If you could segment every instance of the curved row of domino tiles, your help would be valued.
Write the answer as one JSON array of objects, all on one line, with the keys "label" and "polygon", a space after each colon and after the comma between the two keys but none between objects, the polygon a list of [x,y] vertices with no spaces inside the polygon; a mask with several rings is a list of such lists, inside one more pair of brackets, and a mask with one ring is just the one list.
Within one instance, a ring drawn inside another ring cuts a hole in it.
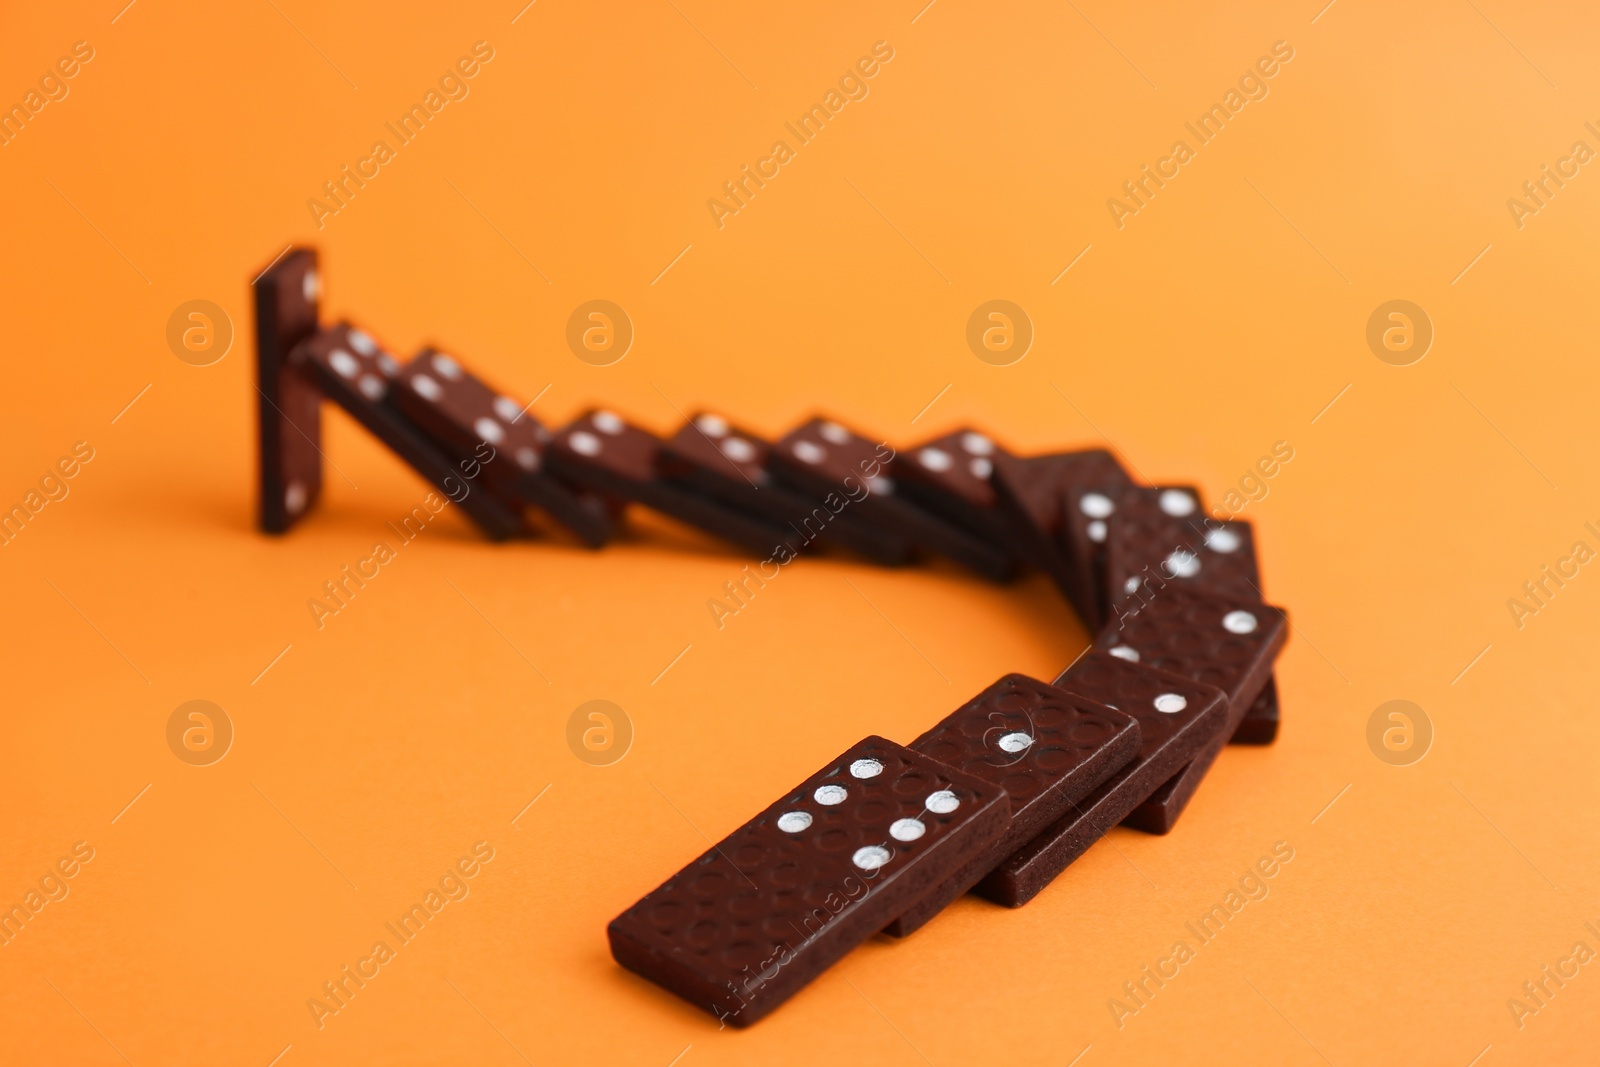
[{"label": "curved row of domino tiles", "polygon": [[321,405],[331,399],[457,504],[494,541],[523,535],[528,508],[538,509],[591,547],[606,544],[631,504],[645,506],[779,562],[819,547],[841,548],[886,566],[937,553],[997,582],[1029,567],[1048,573],[1097,637],[1092,648],[1051,683],[1008,674],[905,746],[874,735],[858,743],[618,916],[607,929],[613,955],[622,965],[734,1026],[747,1027],[859,943],[879,932],[904,938],[967,891],[1014,908],[1028,902],[1114,825],[1167,833],[1226,743],[1266,744],[1276,737],[1279,704],[1271,667],[1287,636],[1286,615],[1263,600],[1251,525],[1207,518],[1192,486],[1139,486],[1103,448],[1017,457],[977,430],[956,430],[901,452],[827,419],[811,419],[773,443],[704,411],[665,440],[607,410],[593,410],[553,433],[449,354],[428,347],[403,364],[355,325],[321,323],[317,253],[300,247],[279,258],[254,281],[260,429],[259,518],[263,530],[285,533],[315,506],[322,485]]}]

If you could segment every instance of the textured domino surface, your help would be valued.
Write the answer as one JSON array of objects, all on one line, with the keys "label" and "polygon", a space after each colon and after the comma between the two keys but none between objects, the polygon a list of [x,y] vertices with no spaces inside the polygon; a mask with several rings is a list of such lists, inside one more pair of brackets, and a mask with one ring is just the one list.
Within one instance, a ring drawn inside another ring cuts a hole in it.
[{"label": "textured domino surface", "polygon": [[780,481],[810,489],[833,491],[842,486],[852,488],[851,482],[861,482],[879,498],[893,498],[897,489],[892,482],[886,487],[880,484],[888,477],[887,467],[895,455],[893,448],[877,444],[833,421],[814,418],[786,434],[775,443],[768,465]]},{"label": "textured domino surface", "polygon": [[855,550],[876,563],[897,567],[909,561],[910,543],[863,522],[854,512],[854,506],[864,489],[853,498],[842,489],[816,499],[775,482],[767,468],[772,446],[756,434],[713,412],[700,412],[663,443],[658,466],[664,476],[732,508],[789,529],[808,543],[814,540]]},{"label": "textured domino surface", "polygon": [[[1123,494],[1110,527],[1107,545],[1107,585],[1120,602],[1112,613],[1121,614],[1168,583],[1245,600],[1259,601],[1263,599],[1253,528],[1247,521],[1221,521],[1193,515],[1177,502],[1178,516],[1163,507],[1165,489],[1134,489]],[[1270,682],[1261,695],[1249,704],[1231,743],[1268,745],[1276,738],[1279,714],[1276,686]]]},{"label": "textured domino surface", "polygon": [[[1128,583],[1131,577],[1147,578],[1164,574],[1163,564],[1182,564],[1189,558],[1193,533],[1190,524],[1204,519],[1200,496],[1194,486],[1130,486],[1114,494],[1078,497],[1077,516],[1087,535],[1092,532],[1097,539],[1096,548],[1101,565],[1097,572],[1097,596],[1107,607],[1105,619],[1112,619],[1128,609],[1124,603],[1133,600],[1136,608],[1138,591]],[[1089,519],[1089,512],[1102,518]]]},{"label": "textured domino surface", "polygon": [[[773,482],[766,466],[772,445],[759,435],[714,412],[698,412],[664,443],[662,469],[674,477],[699,486],[721,486],[728,482],[758,491],[772,488]],[[788,499],[810,502],[806,498],[789,495]]]},{"label": "textured domino surface", "polygon": [[1107,589],[1117,604],[1168,582],[1243,599],[1261,599],[1249,523],[1240,522],[1222,523],[1206,519],[1191,487],[1142,487],[1126,490],[1117,500],[1109,522],[1105,549]]},{"label": "textured domino surface", "polygon": [[1275,678],[1270,678],[1259,695],[1246,711],[1239,725],[1230,739],[1230,744],[1257,745],[1270,745],[1276,740],[1280,721],[1278,694]]},{"label": "textured domino surface", "polygon": [[1103,593],[1105,524],[1084,511],[1099,514],[1098,500],[1119,496],[1133,482],[1111,453],[1100,448],[1025,458],[997,457],[993,482],[1001,507],[1010,515],[1024,542],[1028,560],[1052,577],[1092,633],[1103,625],[1109,606]]},{"label": "textured domino surface", "polygon": [[793,531],[740,512],[695,493],[666,478],[660,471],[662,439],[607,410],[592,410],[554,434],[547,454],[551,471],[565,481],[621,500],[642,504],[765,557],[780,552],[792,555],[802,541]]},{"label": "textured domino surface", "polygon": [[962,428],[924,442],[909,449],[896,459],[896,466],[904,469],[903,478],[909,483],[914,480],[918,485],[936,490],[927,499],[946,499],[959,503],[959,509],[951,508],[952,517],[967,509],[993,509],[999,503],[990,482],[996,457],[1013,457],[986,435],[970,428]]},{"label": "textured domino surface", "polygon": [[426,348],[400,369],[394,401],[405,413],[440,439],[467,454],[484,441],[510,454],[514,463],[529,472],[541,469],[544,449],[550,435],[533,415],[525,413],[517,400],[497,392],[462,366],[455,357],[435,348]]},{"label": "textured domino surface", "polygon": [[613,531],[612,518],[601,497],[575,492],[548,474],[544,455],[552,434],[516,400],[497,391],[471,373],[453,356],[434,348],[426,348],[400,369],[392,395],[395,405],[423,429],[459,455],[491,456],[482,463],[484,481],[503,496],[540,508],[594,548],[606,543]]},{"label": "textured domino surface", "polygon": [[864,485],[869,494],[854,505],[864,519],[887,530],[916,547],[940,554],[994,580],[1007,580],[1015,570],[1008,552],[989,544],[906,499],[896,479],[887,472],[895,453],[831,420],[813,419],[782,437],[773,448],[769,468],[777,479],[815,497],[832,492],[856,492]]},{"label": "textured domino surface", "polygon": [[1126,821],[1129,826],[1156,834],[1169,832],[1220,750],[1270,679],[1272,663],[1287,637],[1287,617],[1280,609],[1257,601],[1212,596],[1169,583],[1133,613],[1108,626],[1095,643],[1102,650],[1219,687],[1229,695],[1229,709],[1225,734],[1197,756],[1193,763],[1164,784]]},{"label": "textured domino surface", "polygon": [[1256,601],[1211,595],[1169,584],[1137,609],[1107,626],[1098,637],[1095,646],[1112,654],[1213,685],[1227,693],[1240,714],[1264,687],[1274,659],[1286,640],[1287,620],[1282,609]]},{"label": "textured domino surface", "polygon": [[321,289],[317,255],[313,249],[299,248],[289,252],[258,277],[253,285],[255,299],[259,444],[258,467],[258,524],[263,531],[283,534],[316,504],[322,486],[321,423],[321,395],[306,373],[289,359],[293,348],[317,332]]},{"label": "textured domino surface", "polygon": [[1223,734],[1228,698],[1217,688],[1101,652],[1088,652],[1054,682],[1064,690],[1132,715],[1140,723],[1140,746],[1134,758],[1055,821],[1009,855],[975,887],[980,896],[1015,908],[1032,899],[1075,859],[1127,815],[1200,750]]},{"label": "textured domino surface", "polygon": [[335,402],[450,499],[460,506],[492,540],[503,540],[522,533],[523,523],[518,506],[495,496],[478,477],[482,464],[475,458],[460,458],[417,426],[388,401],[390,390],[400,371],[400,363],[368,334],[343,323],[319,332],[296,349],[291,358],[309,369],[325,396]]},{"label": "textured domino surface", "polygon": [[855,745],[614,919],[607,928],[612,952],[620,964],[736,1027],[749,1026],[792,995],[834,961],[879,930],[928,887],[949,875],[1005,832],[1011,808],[1003,789],[874,735]]},{"label": "textured domino surface", "polygon": [[1026,540],[1011,514],[1003,509],[991,479],[997,462],[1016,459],[987,435],[970,428],[961,428],[923,442],[898,455],[890,466],[890,472],[911,499],[930,512],[1011,555],[1018,562],[1030,562]]},{"label": "textured domino surface", "polygon": [[1005,788],[1011,804],[1011,826],[1004,836],[944,882],[933,887],[884,929],[893,936],[907,936],[968,890],[1038,832],[1135,757],[1141,745],[1140,723],[1132,716],[1076,694],[1016,673],[1006,675],[911,743],[914,750]]}]

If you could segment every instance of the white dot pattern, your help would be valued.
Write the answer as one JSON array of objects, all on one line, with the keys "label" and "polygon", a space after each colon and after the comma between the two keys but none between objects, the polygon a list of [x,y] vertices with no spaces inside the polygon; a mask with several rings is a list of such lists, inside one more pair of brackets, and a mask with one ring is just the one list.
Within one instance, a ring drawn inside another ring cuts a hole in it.
[{"label": "white dot pattern", "polygon": [[1093,520],[1088,524],[1087,531],[1087,536],[1092,542],[1099,543],[1105,542],[1108,530],[1105,520]]},{"label": "white dot pattern", "polygon": [[370,336],[359,330],[350,330],[347,334],[347,340],[350,346],[363,355],[371,356],[375,353],[377,346]]},{"label": "white dot pattern", "polygon": [[1187,700],[1182,695],[1174,693],[1164,693],[1157,696],[1153,702],[1155,708],[1158,712],[1172,714],[1183,711],[1187,706]]},{"label": "white dot pattern", "polygon": [[384,396],[387,387],[383,380],[376,375],[368,374],[362,374],[357,383],[358,390],[368,399],[375,401],[380,399]]},{"label": "white dot pattern", "polygon": [[729,437],[720,446],[723,453],[730,459],[737,463],[748,463],[755,460],[757,453],[755,446],[751,442],[739,437]]},{"label": "white dot pattern", "polygon": [[522,410],[511,397],[497,396],[493,402],[492,406],[495,413],[499,418],[508,423],[515,423],[521,417]]},{"label": "white dot pattern", "polygon": [[302,280],[302,295],[308,303],[317,301],[320,296],[320,279],[318,273],[313,270],[308,270]]},{"label": "white dot pattern", "polygon": [[721,437],[728,433],[729,429],[728,423],[718,415],[707,413],[699,416],[696,420],[696,425],[701,432],[711,437]]},{"label": "white dot pattern", "polygon": [[1109,650],[1109,654],[1118,658],[1131,662],[1139,662],[1140,656],[1137,650],[1125,645],[1118,645]]},{"label": "white dot pattern", "polygon": [[880,761],[872,758],[864,758],[853,761],[849,769],[852,776],[858,779],[869,779],[882,774],[884,767]]},{"label": "white dot pattern", "polygon": [[1164,562],[1164,566],[1168,573],[1177,578],[1190,578],[1198,574],[1201,568],[1200,558],[1192,551],[1179,549],[1173,552]]},{"label": "white dot pattern", "polygon": [[1168,489],[1161,492],[1159,499],[1159,506],[1164,513],[1174,517],[1183,517],[1189,515],[1195,510],[1196,502],[1193,495],[1184,490]]},{"label": "white dot pattern", "polygon": [[443,388],[432,378],[425,374],[417,374],[412,377],[410,383],[412,390],[429,401],[437,401],[443,396]]},{"label": "white dot pattern", "polygon": [[539,465],[538,455],[531,447],[523,446],[515,450],[514,457],[519,466],[530,471],[538,469]]},{"label": "white dot pattern", "polygon": [[951,456],[940,448],[929,447],[921,450],[918,454],[918,460],[921,465],[930,471],[941,472],[949,471],[953,466],[954,462]]},{"label": "white dot pattern", "polygon": [[1092,519],[1103,519],[1108,517],[1114,512],[1114,504],[1110,498],[1103,494],[1097,493],[1086,493],[1079,500],[1080,511],[1086,516]]},{"label": "white dot pattern", "polygon": [[819,428],[819,432],[824,439],[834,444],[844,444],[849,442],[851,434],[845,427],[835,422],[823,422]]},{"label": "white dot pattern", "polygon": [[993,470],[993,464],[989,459],[978,457],[972,459],[969,463],[969,470],[974,477],[984,480],[989,478]]},{"label": "white dot pattern", "polygon": [[800,440],[793,443],[792,450],[795,456],[806,463],[814,465],[821,463],[826,455],[825,450],[820,446],[810,441]]},{"label": "white dot pattern", "polygon": [[947,814],[956,810],[960,806],[960,801],[956,794],[949,790],[939,790],[929,795],[925,802],[925,807],[930,811],[936,814]]},{"label": "white dot pattern", "polygon": [[1024,751],[1033,744],[1033,739],[1029,734],[1021,732],[1011,732],[999,738],[997,743],[999,748],[1006,753],[1013,754]]},{"label": "white dot pattern", "polygon": [[340,349],[336,349],[329,355],[329,363],[339,376],[349,379],[354,379],[360,371],[360,363],[355,357]]},{"label": "white dot pattern", "polygon": [[975,456],[989,456],[993,454],[994,448],[993,442],[984,435],[976,432],[965,432],[961,438],[961,444],[964,450]]},{"label": "white dot pattern", "polygon": [[842,803],[848,796],[847,790],[842,786],[835,784],[828,784],[817,787],[813,795],[817,803],[826,806],[835,806]]},{"label": "white dot pattern", "polygon": [[890,850],[877,844],[857,849],[852,857],[852,862],[861,869],[870,871],[880,869],[888,863],[891,857]]},{"label": "white dot pattern", "polygon": [[898,841],[909,842],[921,838],[926,832],[926,827],[920,820],[911,818],[902,818],[892,823],[889,829],[890,836]]},{"label": "white dot pattern", "polygon": [[796,810],[785,813],[779,816],[776,825],[782,831],[788,833],[798,833],[810,827],[813,819],[809,812]]},{"label": "white dot pattern", "polygon": [[462,371],[458,363],[451,357],[442,353],[436,353],[432,357],[430,362],[436,372],[447,380],[452,381],[459,381],[462,377]]},{"label": "white dot pattern", "polygon": [[1223,626],[1228,632],[1239,635],[1244,635],[1254,632],[1258,626],[1258,621],[1255,615],[1247,611],[1241,610],[1237,610],[1227,613],[1223,619]]},{"label": "white dot pattern", "polygon": [[1205,541],[1207,548],[1220,553],[1232,553],[1240,548],[1242,540],[1239,534],[1227,527],[1218,527],[1208,532]]},{"label": "white dot pattern", "polygon": [[506,435],[500,424],[493,419],[486,416],[475,420],[473,426],[474,430],[481,439],[491,444],[499,444],[503,442]]},{"label": "white dot pattern", "polygon": [[601,441],[598,437],[585,431],[576,431],[569,436],[568,443],[572,450],[582,455],[593,457],[599,454],[602,449]]},{"label": "white dot pattern", "polygon": [[625,427],[623,420],[617,415],[609,411],[597,411],[591,419],[596,428],[609,435],[618,435],[622,433]]},{"label": "white dot pattern", "polygon": [[307,492],[304,485],[298,481],[292,481],[285,489],[285,509],[291,515],[297,515],[303,511],[307,502]]}]

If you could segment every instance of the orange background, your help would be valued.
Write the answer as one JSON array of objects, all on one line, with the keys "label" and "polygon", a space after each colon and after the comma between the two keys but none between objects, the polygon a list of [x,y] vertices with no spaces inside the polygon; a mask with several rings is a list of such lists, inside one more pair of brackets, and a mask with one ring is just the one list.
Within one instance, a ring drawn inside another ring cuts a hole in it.
[{"label": "orange background", "polygon": [[[1505,204],[1600,119],[1596,13],[1585,4],[1303,3],[755,5],[707,2],[366,5],[109,3],[11,6],[0,18],[0,100],[17,100],[79,39],[96,55],[0,156],[8,233],[0,500],[8,508],[81,439],[96,456],[0,555],[5,648],[0,901],[17,902],[79,840],[96,855],[0,956],[0,1061],[101,1064],[532,1063],[994,1063],[1547,1063],[1588,1053],[1600,1031],[1600,964],[1589,964],[1519,1029],[1505,1003],[1600,924],[1594,648],[1600,584],[1589,565],[1519,630],[1505,603],[1600,520],[1593,295],[1600,181],[1587,167],[1519,230]],[[1044,578],[996,588],[946,566],[887,572],[835,557],[797,562],[718,632],[705,604],[746,560],[684,530],[651,520],[601,554],[553,541],[489,545],[451,509],[319,632],[305,603],[427,490],[342,414],[327,415],[328,490],[318,512],[282,540],[253,532],[254,403],[247,280],[292,239],[321,248],[328,315],[352,315],[401,353],[437,341],[519,396],[554,424],[599,401],[663,432],[704,404],[775,435],[817,409],[902,445],[969,422],[1026,451],[1108,439],[1147,480],[1196,482],[1214,502],[1281,439],[1296,453],[1244,516],[1257,522],[1267,591],[1296,624],[1278,668],[1285,726],[1275,747],[1227,750],[1169,838],[1115,831],[1031,905],[1013,913],[967,898],[907,942],[866,944],[752,1031],[729,1031],[611,963],[607,919],[864,733],[906,741],[1006,670],[1052,677],[1086,637]],[[496,50],[471,87],[319,232],[305,204],[480,39]],[[895,50],[869,89],[719,231],[704,204],[881,39]],[[423,933],[319,1031],[305,1003],[480,840],[496,855]],[[1105,204],[1280,39],[1295,58],[1120,231]],[[1121,1030],[1106,1005],[1280,839],[1294,861]],[[598,296],[628,309],[638,340],[620,364],[596,369],[565,349],[568,312]],[[997,296],[1027,309],[1038,339],[1019,364],[986,366],[964,346],[966,316]],[[1366,349],[1366,317],[1392,297],[1425,307],[1438,335],[1421,363],[1389,367]],[[224,360],[194,368],[166,348],[167,315],[197,297],[225,307],[238,335]],[[1437,734],[1422,762],[1393,768],[1367,750],[1367,717],[1393,697],[1420,704]],[[188,767],[166,747],[167,717],[191,698],[219,703],[237,731],[221,763]],[[637,735],[624,760],[593,768],[566,747],[568,714],[596,697],[624,707]]]}]

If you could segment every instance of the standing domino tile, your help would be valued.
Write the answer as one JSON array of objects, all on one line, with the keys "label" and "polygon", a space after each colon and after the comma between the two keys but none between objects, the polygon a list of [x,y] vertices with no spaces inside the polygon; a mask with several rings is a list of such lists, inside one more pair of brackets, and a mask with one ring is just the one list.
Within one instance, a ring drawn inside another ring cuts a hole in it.
[{"label": "standing domino tile", "polygon": [[484,481],[500,496],[543,509],[593,548],[603,545],[613,533],[613,519],[601,497],[573,491],[546,472],[545,453],[551,434],[521,403],[490,388],[449,354],[427,347],[401,368],[392,396],[396,406],[432,436],[460,456],[483,454],[486,444],[495,458],[483,464]]},{"label": "standing domino tile", "polygon": [[853,511],[854,502],[842,492],[816,498],[776,483],[766,468],[772,446],[756,434],[713,412],[700,412],[664,442],[659,461],[660,472],[670,480],[736,510],[792,530],[807,543],[814,539],[854,550],[874,562],[895,567],[909,561],[910,544],[861,520]]},{"label": "standing domino tile", "polygon": [[481,469],[481,458],[458,459],[388,403],[389,392],[401,365],[368,334],[343,323],[319,332],[298,346],[290,358],[299,366],[306,367],[326,395],[411,466],[421,476],[460,506],[492,540],[503,540],[520,534],[523,524],[518,508],[495,497],[471,476]]},{"label": "standing domino tile", "polygon": [[1051,576],[1091,631],[1097,630],[1108,616],[1109,604],[1103,595],[1105,516],[1111,513],[1100,505],[1132,485],[1131,479],[1111,453],[1101,448],[1023,458],[997,457],[992,481],[1001,505],[1026,539],[1029,562]]},{"label": "standing domino tile", "polygon": [[592,410],[554,434],[548,453],[551,472],[565,481],[620,500],[639,503],[763,556],[795,553],[802,539],[791,530],[738,512],[694,493],[664,477],[660,472],[661,438],[607,410]]},{"label": "standing domino tile", "polygon": [[1010,806],[1003,789],[874,735],[858,743],[617,917],[607,927],[612,954],[620,964],[736,1027],[746,1027],[764,1016],[851,949],[880,930],[930,885],[946,878],[1005,832]]},{"label": "standing domino tile", "polygon": [[966,891],[1138,754],[1141,741],[1140,725],[1133,716],[1020,674],[1009,673],[913,742],[911,749],[1004,788],[1010,799],[1012,821],[1006,834],[947,879],[931,887],[884,930],[897,938],[912,933]]},{"label": "standing domino tile", "polygon": [[1228,694],[1229,702],[1225,731],[1189,764],[1160,787],[1124,823],[1131,827],[1153,833],[1169,832],[1220,751],[1239,726],[1247,709],[1258,697],[1271,677],[1272,665],[1287,636],[1287,617],[1281,609],[1260,602],[1214,596],[1169,583],[1135,613],[1124,616],[1100,633],[1095,646],[1117,656],[1211,684]]},{"label": "standing domino tile", "polygon": [[896,480],[888,473],[894,450],[878,445],[834,421],[817,418],[811,420],[781,438],[774,447],[769,466],[776,479],[813,496],[824,496],[831,492],[859,496],[863,485],[869,494],[852,505],[863,519],[896,535],[917,548],[941,554],[993,580],[1007,580],[1015,569],[1006,551],[992,546],[903,498]]},{"label": "standing domino tile", "polygon": [[1139,722],[1141,741],[1136,757],[1007,858],[975,888],[986,899],[1015,908],[1028,902],[1096,841],[1125,818],[1159,786],[1214,739],[1223,738],[1228,697],[1217,688],[1101,652],[1089,651],[1054,681],[1057,687],[1132,715]]},{"label": "standing domino tile", "polygon": [[317,253],[309,248],[295,248],[263,272],[253,283],[256,325],[258,438],[258,525],[268,533],[285,533],[316,504],[322,485],[320,394],[303,370],[290,364],[289,355],[296,345],[317,332],[321,290]]}]

